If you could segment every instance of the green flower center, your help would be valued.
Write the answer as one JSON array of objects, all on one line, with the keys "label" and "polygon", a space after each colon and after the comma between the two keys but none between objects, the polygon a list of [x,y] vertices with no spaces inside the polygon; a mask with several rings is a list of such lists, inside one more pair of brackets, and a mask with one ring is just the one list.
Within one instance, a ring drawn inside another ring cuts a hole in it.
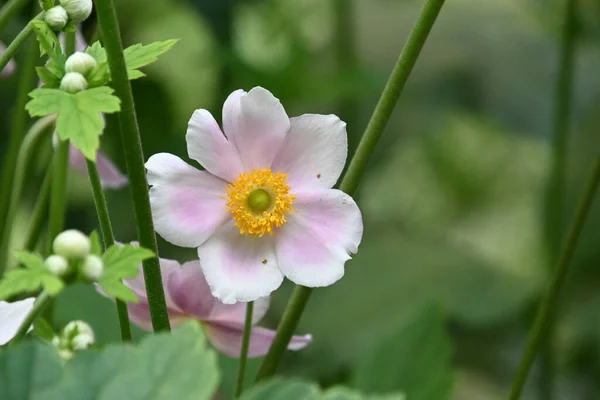
[{"label": "green flower center", "polygon": [[262,189],[256,189],[251,192],[247,198],[247,202],[252,211],[257,212],[262,212],[266,211],[270,207],[271,203],[271,196],[266,190]]}]

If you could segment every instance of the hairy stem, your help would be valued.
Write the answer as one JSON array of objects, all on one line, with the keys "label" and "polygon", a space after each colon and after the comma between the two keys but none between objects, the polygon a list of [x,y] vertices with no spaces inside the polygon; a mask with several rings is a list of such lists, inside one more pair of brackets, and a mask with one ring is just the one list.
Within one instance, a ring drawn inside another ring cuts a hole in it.
[{"label": "hairy stem", "polygon": [[0,276],[5,272],[11,245],[11,233],[13,226],[14,219],[18,211],[20,204],[22,191],[31,162],[35,160],[35,146],[38,144],[39,140],[49,127],[53,126],[55,120],[55,116],[49,116],[36,121],[29,130],[22,142],[18,155],[16,165],[13,171],[13,184],[10,190],[10,199],[1,238],[0,249]]},{"label": "hairy stem", "polygon": [[235,392],[235,397],[238,398],[241,394],[243,390],[244,384],[245,372],[247,361],[248,352],[251,333],[252,328],[253,308],[254,302],[248,302],[246,308],[245,322],[244,327],[244,331],[240,356],[238,372],[237,381]]},{"label": "hairy stem", "polygon": [[[103,241],[106,249],[115,243],[114,235],[107,205],[96,163],[86,159],[89,178],[92,188],[93,195]],[[116,298],[116,304],[122,341],[127,342],[131,341],[131,332],[127,307],[126,303]]]},{"label": "hairy stem", "polygon": [[27,332],[35,320],[37,318],[42,314],[45,309],[51,302],[52,297],[48,293],[44,291],[37,298],[35,302],[34,306],[20,326],[17,332],[11,341],[11,345],[18,343],[27,333]]},{"label": "hairy stem", "polygon": [[[348,194],[353,195],[366,169],[368,162],[397,102],[415,63],[444,3],[444,0],[428,0],[425,5],[404,47],[384,89],[341,184],[340,189]],[[257,376],[257,380],[268,378],[274,374],[280,361],[295,330],[312,291],[309,287],[297,286],[289,302],[286,310],[278,327],[276,336],[272,345],[264,359]]]},{"label": "hairy stem", "polygon": [[[10,44],[0,56],[0,72],[5,67],[13,56],[22,44],[25,43],[29,36],[33,33],[33,29],[31,23],[28,23],[25,27]],[[42,17],[44,13],[40,13],[33,19],[38,19]],[[33,75],[33,65],[29,70]]]},{"label": "hairy stem", "polygon": [[157,257],[143,261],[143,269],[152,323],[154,331],[170,330],[170,326],[164,294],[158,257],[158,251],[149,199],[148,186],[145,175],[144,160],[131,87],[128,78],[116,13],[112,0],[95,0],[95,6],[106,51],[113,86],[117,95],[121,100],[122,111],[118,114],[121,135],[132,196],[137,233],[140,245],[153,251]]}]

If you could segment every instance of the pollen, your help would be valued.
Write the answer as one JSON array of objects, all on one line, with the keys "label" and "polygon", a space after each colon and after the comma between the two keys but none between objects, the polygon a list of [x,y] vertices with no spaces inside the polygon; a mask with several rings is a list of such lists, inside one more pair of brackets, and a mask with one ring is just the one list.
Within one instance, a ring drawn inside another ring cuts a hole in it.
[{"label": "pollen", "polygon": [[287,184],[287,174],[279,172],[275,173],[268,169],[255,169],[250,172],[241,173],[237,179],[226,187],[227,197],[226,208],[232,215],[241,234],[262,237],[266,233],[273,235],[274,229],[283,225],[286,221],[286,214],[294,211],[292,207],[295,196],[290,193],[290,188]]}]

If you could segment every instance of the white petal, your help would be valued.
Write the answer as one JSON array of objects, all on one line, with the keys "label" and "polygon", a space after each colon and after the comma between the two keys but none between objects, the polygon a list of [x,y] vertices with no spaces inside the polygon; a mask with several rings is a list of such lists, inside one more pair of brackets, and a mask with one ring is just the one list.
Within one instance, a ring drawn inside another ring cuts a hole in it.
[{"label": "white petal", "polygon": [[217,230],[213,236],[198,248],[200,263],[206,279],[213,295],[226,304],[251,301],[267,296],[281,285],[283,276],[277,265],[277,260],[275,256],[273,238],[266,235],[261,238],[257,238],[240,234],[239,229],[230,221]]},{"label": "white petal", "polygon": [[193,114],[189,122],[186,137],[188,152],[189,156],[200,163],[206,170],[219,177],[229,182],[234,181],[243,170],[242,164],[237,150],[234,144],[225,137],[212,115],[207,110],[197,109]]},{"label": "white petal", "polygon": [[23,300],[10,303],[4,301],[0,301],[0,345],[3,345],[9,342],[14,336],[30,311],[31,311],[34,305],[35,298],[28,298]]},{"label": "white petal", "polygon": [[331,188],[337,181],[345,165],[348,150],[346,124],[334,115],[305,114],[299,117],[291,118],[291,127],[272,165],[273,171],[280,171],[288,174],[288,183],[291,187],[310,186],[314,187]]},{"label": "white petal", "polygon": [[341,278],[344,273],[344,264],[350,257],[349,253],[355,253],[362,238],[363,227],[361,213],[356,204],[351,197],[338,190],[330,189],[321,189],[310,192],[298,193],[293,207],[298,211],[288,215],[288,220],[276,233],[276,252],[280,268],[286,277],[297,284],[310,287],[328,286]]},{"label": "white petal", "polygon": [[163,153],[152,155],[146,164],[148,181],[151,186],[150,193],[150,198],[156,231],[166,240],[176,245],[186,247],[196,247],[205,242],[207,238],[211,236],[217,228],[231,217],[226,209],[225,190],[226,182],[205,171],[200,171],[192,167],[174,155]]},{"label": "white petal", "polygon": [[226,101],[223,108],[223,125],[226,136],[235,144],[238,150],[245,170],[250,171],[255,168],[264,169],[270,167],[290,127],[289,118],[279,100],[268,91],[260,87],[255,87],[247,93],[241,90],[234,91]]}]

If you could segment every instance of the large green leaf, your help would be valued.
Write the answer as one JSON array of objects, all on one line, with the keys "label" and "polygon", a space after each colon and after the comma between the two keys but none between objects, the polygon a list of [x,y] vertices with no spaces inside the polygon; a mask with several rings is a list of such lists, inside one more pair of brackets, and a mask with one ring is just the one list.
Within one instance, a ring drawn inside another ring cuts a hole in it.
[{"label": "large green leaf", "polygon": [[358,362],[354,376],[354,382],[357,387],[368,393],[386,393],[396,391],[403,391],[410,400],[445,400],[450,397],[454,376],[450,366],[451,360],[451,342],[445,329],[443,315],[437,308],[427,307],[388,337],[379,343]]},{"label": "large green leaf", "polygon": [[63,365],[52,346],[36,342],[27,342],[0,353],[0,398],[15,400],[33,399],[38,400],[124,400],[163,399],[194,400],[211,399],[216,389],[219,378],[215,353],[207,348],[206,341],[200,326],[195,322],[184,325],[171,334],[165,333],[145,338],[139,345],[123,344],[107,346],[103,349],[93,349],[81,353]]},{"label": "large green leaf", "polygon": [[392,394],[381,396],[376,396],[364,395],[359,392],[346,388],[338,387],[322,392],[316,384],[298,380],[276,378],[260,384],[246,391],[241,398],[243,400],[278,400],[282,399],[289,400],[403,400],[406,398],[401,394]]}]

